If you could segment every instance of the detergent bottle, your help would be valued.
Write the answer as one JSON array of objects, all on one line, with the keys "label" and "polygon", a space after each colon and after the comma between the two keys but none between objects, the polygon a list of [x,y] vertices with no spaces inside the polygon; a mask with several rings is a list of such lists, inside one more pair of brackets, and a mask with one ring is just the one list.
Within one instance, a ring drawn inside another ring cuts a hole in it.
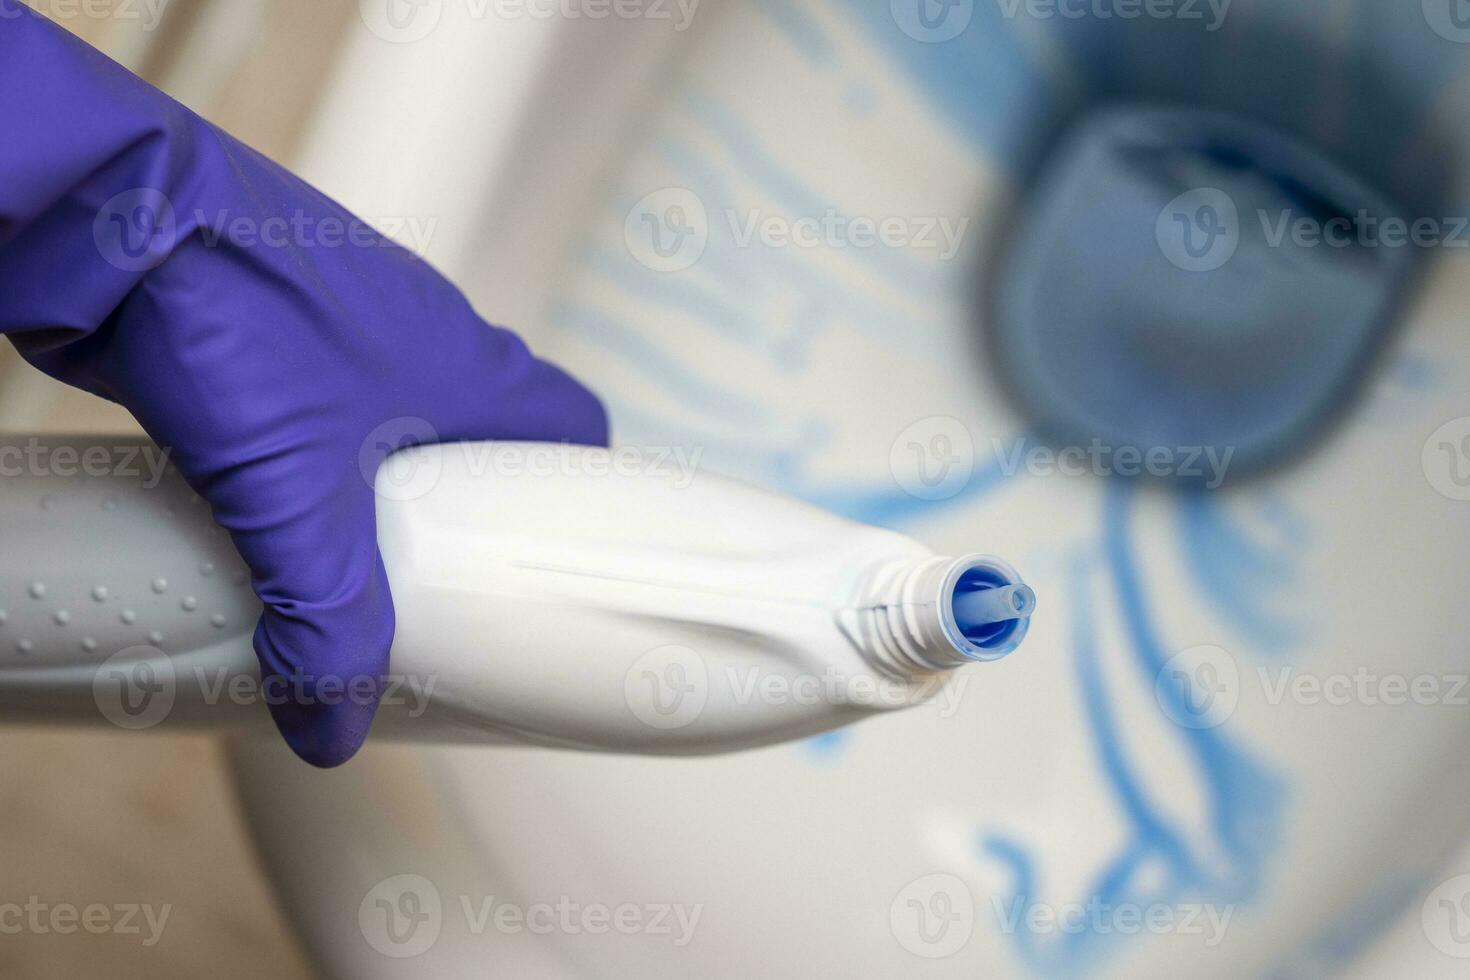
[{"label": "detergent bottle", "polygon": [[[397,627],[374,736],[429,741],[514,743],[651,754],[709,754],[802,737],[938,697],[961,667],[1003,658],[1023,641],[1036,598],[1014,569],[996,557],[940,557],[904,535],[851,522],[801,502],[712,474],[669,452],[517,443],[418,446],[395,454],[375,472],[379,541],[395,601]],[[10,721],[225,728],[269,723],[250,641],[259,609],[246,569],[203,503],[149,443],[33,439],[10,447],[12,461],[35,457],[46,465],[13,465],[0,487],[0,707]],[[351,696],[361,678],[339,678],[340,696]]]}]

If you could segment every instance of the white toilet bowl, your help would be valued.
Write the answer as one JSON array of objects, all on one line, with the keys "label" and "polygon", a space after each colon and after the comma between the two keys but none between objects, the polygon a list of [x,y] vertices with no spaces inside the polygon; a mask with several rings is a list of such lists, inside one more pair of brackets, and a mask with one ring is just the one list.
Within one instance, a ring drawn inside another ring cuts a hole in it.
[{"label": "white toilet bowl", "polygon": [[[350,55],[306,171],[372,214],[439,212],[474,180],[482,236],[431,248],[491,317],[511,323],[606,397],[620,442],[702,446],[706,465],[908,533],[945,552],[996,551],[1023,563],[1042,602],[1024,651],[978,676],[953,714],[919,710],[806,742],[698,762],[625,759],[522,750],[374,748],[340,773],[292,768],[274,743],[240,742],[234,752],[246,809],[291,915],[324,968],[338,976],[940,976],[1315,977],[1392,968],[1416,977],[1453,976],[1470,949],[1454,852],[1464,835],[1467,658],[1459,597],[1470,583],[1470,495],[1459,475],[1470,424],[1467,255],[1450,246],[1416,250],[1417,284],[1339,413],[1253,478],[1204,491],[1096,474],[1090,458],[1065,466],[1003,383],[986,336],[998,327],[976,288],[1010,242],[1037,173],[1102,92],[1116,100],[1221,108],[1306,141],[1416,212],[1452,218],[1464,174],[1449,165],[1470,89],[1470,50],[1436,5],[1237,0],[1214,26],[1203,3],[1160,23],[1006,13],[1007,3],[705,2],[686,31],[656,20],[476,23],[450,3],[436,34],[414,46],[367,35]],[[425,108],[456,77],[487,92],[487,118],[470,121],[456,151],[435,143],[452,125]],[[396,176],[428,147],[452,158],[443,181]],[[500,907],[573,909],[546,928],[483,915]],[[1305,254],[1281,249],[1254,254],[1242,288]],[[507,66],[478,64],[476,46],[509,38]],[[854,217],[893,234],[864,246]],[[422,89],[392,89],[403,84],[405,65],[423,66]]]}]

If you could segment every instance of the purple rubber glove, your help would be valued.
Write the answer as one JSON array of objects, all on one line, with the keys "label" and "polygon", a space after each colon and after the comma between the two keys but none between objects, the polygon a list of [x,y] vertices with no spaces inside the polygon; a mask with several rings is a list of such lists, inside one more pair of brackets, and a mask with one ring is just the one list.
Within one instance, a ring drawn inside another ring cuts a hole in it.
[{"label": "purple rubber glove", "polygon": [[263,676],[294,696],[268,700],[277,725],[297,755],[318,766],[337,766],[355,753],[368,733],[378,698],[315,697],[317,685],[386,675],[395,616],[375,537],[375,495],[363,474],[412,437],[454,441],[494,438],[605,444],[607,419],[597,399],[560,370],[531,356],[516,336],[482,322],[459,292],[419,258],[371,234],[343,208],[15,1],[0,0],[0,327],[27,359],[51,376],[125,405],[211,506],[253,572],[253,587],[266,607],[253,637]]}]

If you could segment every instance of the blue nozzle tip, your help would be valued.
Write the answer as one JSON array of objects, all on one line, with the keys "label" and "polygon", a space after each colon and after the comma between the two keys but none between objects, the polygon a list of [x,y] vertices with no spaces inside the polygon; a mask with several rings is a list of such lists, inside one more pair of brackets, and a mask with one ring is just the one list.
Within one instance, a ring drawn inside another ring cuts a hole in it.
[{"label": "blue nozzle tip", "polygon": [[1011,653],[1024,637],[1037,602],[1034,590],[1023,582],[1013,569],[1001,562],[992,559],[979,561],[962,574],[954,584],[950,602],[954,625],[973,659],[992,659]]},{"label": "blue nozzle tip", "polygon": [[983,627],[1024,618],[1030,615],[1035,605],[1035,593],[1030,587],[1022,584],[996,587],[956,594],[953,601],[953,608],[957,623],[962,632],[968,634]]}]

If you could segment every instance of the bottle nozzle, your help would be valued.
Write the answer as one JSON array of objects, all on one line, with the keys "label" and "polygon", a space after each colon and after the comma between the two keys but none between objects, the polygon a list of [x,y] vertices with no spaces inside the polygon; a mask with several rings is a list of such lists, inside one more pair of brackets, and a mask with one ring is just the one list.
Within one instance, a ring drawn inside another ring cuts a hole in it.
[{"label": "bottle nozzle", "polygon": [[1029,617],[1035,606],[1035,592],[1028,586],[1020,583],[1002,587],[987,588],[979,584],[958,586],[953,599],[953,611],[961,632],[970,636],[984,627]]},{"label": "bottle nozzle", "polygon": [[850,609],[861,645],[881,662],[900,673],[955,669],[967,664],[999,660],[1015,650],[1027,634],[1030,618],[1037,604],[1036,594],[1010,565],[993,557],[976,555],[960,559],[940,557],[892,563],[877,569],[861,588]]},{"label": "bottle nozzle", "polygon": [[946,631],[957,652],[967,661],[989,661],[1004,657],[1015,649],[1026,635],[1037,602],[1035,593],[1009,564],[989,556],[973,556],[954,563],[946,580],[949,598],[947,615],[942,614]]}]

